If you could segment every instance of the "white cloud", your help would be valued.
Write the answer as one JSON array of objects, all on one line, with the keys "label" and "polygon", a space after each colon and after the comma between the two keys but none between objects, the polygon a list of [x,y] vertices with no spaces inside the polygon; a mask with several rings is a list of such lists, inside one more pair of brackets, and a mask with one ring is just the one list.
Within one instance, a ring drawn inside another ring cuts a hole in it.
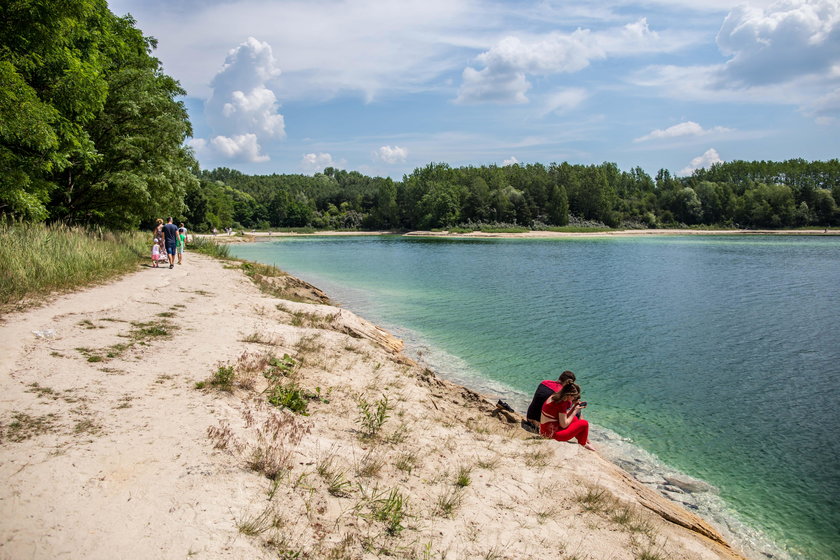
[{"label": "white cloud", "polygon": [[681,39],[671,35],[665,37],[650,29],[647,20],[643,18],[622,27],[595,31],[587,29],[578,29],[571,33],[553,32],[532,40],[524,40],[514,36],[507,36],[476,58],[476,62],[485,68],[478,70],[468,66],[462,73],[462,83],[456,102],[461,103],[491,102],[512,103],[523,103],[528,101],[526,94],[531,85],[525,76],[530,75],[543,76],[577,72],[589,66],[591,62],[614,56],[629,56],[646,53],[671,51],[685,44],[686,38]]},{"label": "white cloud", "polygon": [[744,4],[735,8],[727,15],[717,36],[717,44],[723,53],[731,57],[724,67],[719,83],[720,87],[728,87],[733,82],[739,85],[764,84],[786,82],[799,76],[828,73],[832,66],[840,64],[840,3],[836,0],[783,0],[763,9]]},{"label": "white cloud", "polygon": [[392,164],[405,162],[408,155],[408,151],[406,148],[398,146],[390,147],[392,146],[382,146],[374,152],[374,158],[385,163]]},{"label": "white cloud", "polygon": [[505,159],[502,164],[504,166],[516,165],[516,164],[520,163],[518,159],[514,156],[512,156],[508,159]]},{"label": "white cloud", "polygon": [[683,137],[699,137],[706,136],[710,134],[731,132],[733,130],[725,127],[717,126],[710,129],[705,129],[697,123],[692,121],[687,121],[672,126],[666,129],[656,129],[645,135],[635,139],[634,142],[641,142],[653,140],[669,139]]},{"label": "white cloud", "polygon": [[285,125],[283,115],[279,114],[277,98],[273,91],[265,83],[281,74],[269,44],[250,37],[229,52],[222,69],[211,82],[213,92],[205,107],[205,111],[208,121],[216,131],[225,134],[255,133],[262,137],[270,137],[281,138],[285,137]]},{"label": "white cloud", "polygon": [[258,86],[247,93],[239,90],[233,91],[230,95],[230,101],[224,104],[222,110],[222,116],[237,122],[234,126],[244,127],[261,132],[270,137],[285,138],[285,124],[283,115],[277,113],[277,102],[274,93],[262,86]]},{"label": "white cloud", "polygon": [[274,138],[286,138],[284,116],[278,112],[279,103],[273,91],[266,86],[267,81],[279,76],[280,72],[269,44],[250,37],[244,42],[230,50],[222,68],[211,82],[212,94],[205,106],[205,114],[208,124],[215,134],[210,140],[195,139],[191,144],[199,155],[211,155],[236,161],[257,162],[269,161],[269,156],[262,153],[261,141]]},{"label": "white cloud", "polygon": [[187,144],[192,147],[198,157],[221,158],[239,162],[255,163],[269,161],[268,155],[263,155],[255,134],[244,134],[230,137],[222,135],[216,136],[209,140],[201,138],[188,139]]},{"label": "white cloud", "polygon": [[228,159],[246,162],[261,162],[268,161],[269,157],[260,153],[261,149],[255,134],[244,134],[231,137],[220,135],[213,137],[206,146],[212,147],[216,153]]},{"label": "white cloud", "polygon": [[693,158],[688,166],[684,168],[680,171],[680,175],[683,176],[691,175],[696,169],[707,168],[714,164],[723,162],[718,153],[714,148],[711,148],[700,156]]},{"label": "white cloud", "polygon": [[339,168],[344,166],[334,160],[331,154],[322,152],[320,153],[309,153],[304,155],[300,163],[301,169],[308,173],[317,173],[322,172],[325,168],[330,167]]}]

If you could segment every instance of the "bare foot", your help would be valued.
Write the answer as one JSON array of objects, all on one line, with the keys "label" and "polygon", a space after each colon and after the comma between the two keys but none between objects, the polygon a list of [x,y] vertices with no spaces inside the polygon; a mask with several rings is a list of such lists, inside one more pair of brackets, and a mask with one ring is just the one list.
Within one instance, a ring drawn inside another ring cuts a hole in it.
[{"label": "bare foot", "polygon": [[584,446],[587,450],[594,451],[592,452],[596,451],[594,447],[589,443],[587,443]]}]

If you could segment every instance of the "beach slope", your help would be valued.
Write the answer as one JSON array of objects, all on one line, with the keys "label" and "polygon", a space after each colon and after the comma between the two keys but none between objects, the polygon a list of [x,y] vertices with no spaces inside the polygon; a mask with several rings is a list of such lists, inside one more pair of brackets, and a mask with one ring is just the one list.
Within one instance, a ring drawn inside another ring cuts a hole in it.
[{"label": "beach slope", "polygon": [[492,400],[454,384],[402,355],[399,340],[354,314],[324,302],[324,294],[296,291],[293,301],[265,293],[235,264],[189,253],[185,264],[172,270],[145,268],[111,283],[58,297],[44,306],[3,317],[0,330],[0,558],[381,558],[627,558],[740,559],[707,523],[632,480],[617,467],[577,445],[537,439],[496,411]]}]

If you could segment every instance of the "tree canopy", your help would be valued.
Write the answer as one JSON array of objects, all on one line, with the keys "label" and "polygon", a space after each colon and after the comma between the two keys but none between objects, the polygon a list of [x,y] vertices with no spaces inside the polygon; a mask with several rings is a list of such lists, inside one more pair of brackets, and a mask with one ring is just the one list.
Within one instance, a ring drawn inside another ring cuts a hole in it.
[{"label": "tree canopy", "polygon": [[93,223],[117,228],[136,227],[139,223],[163,212],[182,213],[184,192],[198,182],[192,170],[197,165],[183,142],[192,133],[184,105],[175,98],[185,93],[174,79],[163,73],[159,61],[151,55],[156,41],[141,34],[130,17],[118,18],[108,10],[106,0],[11,0],[0,5],[0,214],[28,220],[61,220],[71,223]]}]

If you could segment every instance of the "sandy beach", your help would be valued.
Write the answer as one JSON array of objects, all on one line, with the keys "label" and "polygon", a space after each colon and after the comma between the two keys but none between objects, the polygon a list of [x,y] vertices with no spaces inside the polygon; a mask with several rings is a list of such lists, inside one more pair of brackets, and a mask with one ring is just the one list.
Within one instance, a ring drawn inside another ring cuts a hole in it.
[{"label": "sandy beach", "polygon": [[[543,440],[521,429],[518,416],[498,413],[493,395],[478,395],[403,355],[401,341],[348,311],[331,305],[317,289],[290,277],[254,277],[286,297],[266,294],[237,264],[188,253],[185,264],[172,270],[143,267],[117,281],[57,297],[40,307],[4,316],[0,325],[0,454],[0,558],[383,558],[638,559],[642,558],[719,559],[741,558],[709,524],[639,483],[599,455],[574,444]],[[283,397],[306,408],[306,416],[268,403]]]}]

